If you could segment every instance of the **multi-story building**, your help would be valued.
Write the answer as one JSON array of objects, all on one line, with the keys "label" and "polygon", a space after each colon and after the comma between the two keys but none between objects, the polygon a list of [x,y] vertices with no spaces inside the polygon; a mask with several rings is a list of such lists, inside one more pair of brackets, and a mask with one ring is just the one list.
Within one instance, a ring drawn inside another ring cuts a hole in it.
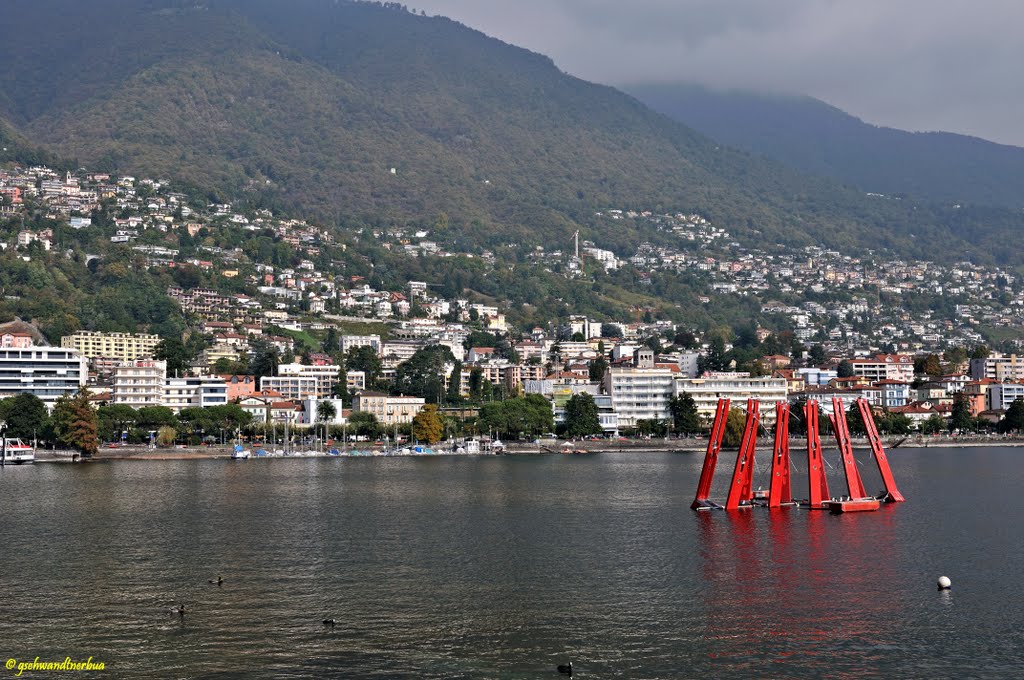
[{"label": "multi-story building", "polygon": [[228,403],[227,394],[228,389],[226,383],[217,376],[205,377],[166,378],[164,389],[163,405],[169,407],[176,413],[185,408],[196,407],[204,408]]},{"label": "multi-story building", "polygon": [[981,380],[967,383],[964,388],[962,395],[967,401],[969,411],[972,417],[977,417],[983,412],[989,408],[989,391],[993,383],[989,380]]},{"label": "multi-story building", "polygon": [[350,393],[358,391],[362,391],[366,389],[366,373],[363,371],[346,371],[346,386]]},{"label": "multi-story building", "polygon": [[566,340],[567,341],[560,341],[557,345],[560,357],[563,361],[578,357],[593,357],[597,355],[587,342]]},{"label": "multi-story building", "polygon": [[136,409],[146,407],[163,405],[166,376],[166,362],[149,359],[131,361],[124,361],[114,369],[113,378],[112,403],[123,404]]},{"label": "multi-story building", "polygon": [[877,405],[887,408],[901,407],[907,405],[910,400],[910,385],[904,382],[892,380],[883,380],[875,383],[874,386],[879,392],[879,400]]},{"label": "multi-story building", "polygon": [[1024,357],[1015,355],[1006,355],[995,353],[984,359],[970,359],[970,378],[975,381],[986,379],[998,381],[1018,381],[1024,379]]},{"label": "multi-story building", "polygon": [[31,335],[27,333],[21,333],[16,332],[12,333],[6,333],[0,334],[0,348],[29,348],[33,346],[33,340]]},{"label": "multi-story building", "polygon": [[346,353],[357,347],[369,346],[380,355],[382,344],[381,339],[379,335],[342,335],[340,339],[340,347],[341,351]]},{"label": "multi-story building", "polygon": [[356,394],[353,400],[353,412],[368,412],[374,414],[380,422],[387,426],[411,423],[416,414],[420,411],[425,404],[425,399],[419,397],[397,396],[391,396],[384,393],[364,391]]},{"label": "multi-story building", "polygon": [[602,323],[589,320],[587,317],[579,316],[572,316],[568,325],[568,333],[570,336],[579,333],[587,340],[601,337],[602,333]]},{"label": "multi-story building", "polygon": [[170,287],[167,292],[169,296],[177,300],[184,312],[197,314],[205,319],[215,320],[226,311],[232,308],[232,299],[221,295],[212,289],[197,289],[186,291],[180,288]]},{"label": "multi-story building", "polygon": [[909,355],[889,354],[881,354],[872,359],[856,359],[851,361],[854,375],[864,377],[870,384],[883,380],[895,380],[909,383],[913,381],[914,375],[914,366],[913,357]]},{"label": "multi-story building", "polygon": [[762,423],[773,423],[775,418],[774,403],[788,400],[788,384],[785,378],[761,377],[752,377],[745,373],[710,373],[701,378],[691,379],[679,378],[674,385],[674,396],[689,394],[695,401],[699,416],[710,419],[714,417],[719,399],[730,398],[732,407],[744,408],[748,399],[759,401]]},{"label": "multi-story building", "polygon": [[314,376],[290,375],[292,376],[265,376],[260,378],[260,392],[270,391],[278,393],[286,400],[299,401],[310,398],[317,398],[320,394],[320,379]]},{"label": "multi-story building", "polygon": [[87,384],[87,360],[76,350],[67,348],[45,347],[0,348],[0,398],[26,393],[38,396],[50,410],[60,397],[73,394]]},{"label": "multi-story building", "polygon": [[597,408],[599,421],[601,425],[602,431],[605,435],[617,436],[619,432],[619,418],[613,406],[612,398],[608,395],[596,393],[597,388],[596,384],[586,386],[579,386],[573,394],[566,395],[562,392],[567,386],[556,387],[552,399],[552,405],[556,427],[565,423],[565,408],[568,400],[577,394],[585,393],[590,394]]},{"label": "multi-story building", "polygon": [[330,397],[333,389],[339,378],[341,367],[337,365],[306,365],[295,363],[278,365],[278,377],[297,377],[316,378],[317,382],[315,398],[325,398]]},{"label": "multi-story building", "polygon": [[641,368],[613,366],[606,371],[604,379],[604,392],[611,397],[615,412],[618,414],[618,426],[626,428],[635,427],[640,420],[665,420],[670,417],[669,402],[675,395],[675,383],[678,372],[678,366],[659,368]]},{"label": "multi-story building", "polygon": [[1007,410],[1017,398],[1024,398],[1024,384],[1016,383],[996,383],[989,386],[988,397],[988,410]]},{"label": "multi-story building", "polygon": [[682,376],[689,378],[696,378],[699,374],[698,366],[700,353],[696,351],[684,351],[679,354],[679,358],[678,362]]},{"label": "multi-story building", "polygon": [[835,370],[829,370],[816,367],[808,367],[796,369],[796,374],[802,376],[806,385],[811,386],[825,386],[830,384],[830,382],[838,377],[838,372]]},{"label": "multi-story building", "polygon": [[271,422],[271,417],[270,408],[273,403],[283,400],[280,394],[273,392],[254,392],[240,398],[237,402],[242,410],[250,414],[254,423],[267,423]]},{"label": "multi-story building", "polygon": [[425,343],[417,341],[392,341],[383,344],[380,350],[384,366],[391,368],[395,367],[411,358],[414,354],[425,346]]},{"label": "multi-story building", "polygon": [[257,384],[255,376],[251,375],[220,375],[219,377],[224,381],[227,387],[227,397],[229,402],[235,402],[245,398],[256,392]]},{"label": "multi-story building", "polygon": [[320,419],[320,405],[324,403],[329,403],[333,408],[334,416],[326,421],[329,425],[344,425],[347,421],[345,414],[346,410],[341,399],[320,399],[311,398],[302,401],[300,405],[302,408],[300,423],[310,425],[324,423]]},{"label": "multi-story building", "polygon": [[539,364],[517,364],[503,367],[503,376],[505,387],[511,392],[518,391],[525,381],[530,380],[534,381],[543,379],[546,374],[544,366]]},{"label": "multi-story building", "polygon": [[61,337],[61,347],[77,349],[84,357],[91,359],[101,357],[119,360],[125,362],[148,357],[152,357],[155,349],[160,340],[159,336],[147,334],[107,333],[92,331],[78,331],[72,335]]},{"label": "multi-story building", "polygon": [[230,362],[236,362],[240,361],[244,350],[235,345],[222,342],[219,342],[203,350],[196,365],[204,372],[211,370],[216,365],[219,360],[224,359]]}]

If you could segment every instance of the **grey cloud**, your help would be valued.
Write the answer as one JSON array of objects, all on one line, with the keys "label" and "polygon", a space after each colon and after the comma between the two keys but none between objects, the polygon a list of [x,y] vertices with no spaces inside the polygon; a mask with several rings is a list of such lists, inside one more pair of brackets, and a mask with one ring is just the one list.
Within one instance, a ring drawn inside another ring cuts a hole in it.
[{"label": "grey cloud", "polygon": [[551,56],[562,69],[586,79],[609,84],[686,81],[721,87],[751,88],[811,94],[874,123],[914,130],[950,130],[1024,146],[1024,88],[1018,69],[1024,62],[1024,42],[1017,37],[1024,19],[1024,2],[1009,0],[729,0],[420,0],[414,7],[454,18],[495,37]]}]

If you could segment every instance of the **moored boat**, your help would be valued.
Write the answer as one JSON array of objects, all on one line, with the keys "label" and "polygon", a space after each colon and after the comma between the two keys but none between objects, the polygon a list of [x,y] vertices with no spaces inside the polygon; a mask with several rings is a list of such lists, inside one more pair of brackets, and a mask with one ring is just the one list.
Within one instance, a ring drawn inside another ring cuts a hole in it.
[{"label": "moored boat", "polygon": [[5,438],[3,441],[2,454],[2,459],[5,464],[29,464],[35,462],[35,452],[34,447],[24,443],[18,438]]},{"label": "moored boat", "polygon": [[869,498],[845,499],[833,500],[825,501],[822,506],[835,514],[854,512],[875,511],[880,508],[880,501],[876,498],[867,497]]}]

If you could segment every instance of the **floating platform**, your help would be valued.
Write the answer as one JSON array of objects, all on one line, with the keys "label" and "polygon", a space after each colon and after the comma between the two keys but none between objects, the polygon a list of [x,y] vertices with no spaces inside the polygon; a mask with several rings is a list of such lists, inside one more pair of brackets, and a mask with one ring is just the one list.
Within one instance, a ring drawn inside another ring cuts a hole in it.
[{"label": "floating platform", "polygon": [[822,505],[832,513],[837,514],[853,512],[876,511],[880,509],[881,502],[876,498],[857,498],[859,499],[837,500],[833,500],[825,501]]}]

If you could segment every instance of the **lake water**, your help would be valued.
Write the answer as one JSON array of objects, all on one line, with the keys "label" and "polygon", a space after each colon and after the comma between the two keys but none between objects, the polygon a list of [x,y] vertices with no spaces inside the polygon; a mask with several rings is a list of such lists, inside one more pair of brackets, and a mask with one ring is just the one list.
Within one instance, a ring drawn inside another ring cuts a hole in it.
[{"label": "lake water", "polygon": [[[147,462],[9,467],[0,471],[0,659],[83,660],[89,656],[107,665],[100,677],[249,678],[556,678],[555,665],[573,660],[578,678],[925,677],[1017,678],[1024,676],[1024,609],[1020,589],[1024,548],[1024,449],[932,449],[892,451],[893,472],[908,502],[874,512],[841,516],[795,509],[700,513],[689,510],[704,455],[651,453],[537,457],[321,459]],[[951,577],[954,590],[940,594],[934,584],[940,574]],[[731,461],[720,469],[716,495],[723,496]],[[183,619],[167,611],[182,602],[191,610]],[[864,467],[867,487],[878,489],[877,474]],[[806,495],[804,479],[796,474],[797,495]],[[226,581],[220,587],[206,583],[220,574]]]}]

